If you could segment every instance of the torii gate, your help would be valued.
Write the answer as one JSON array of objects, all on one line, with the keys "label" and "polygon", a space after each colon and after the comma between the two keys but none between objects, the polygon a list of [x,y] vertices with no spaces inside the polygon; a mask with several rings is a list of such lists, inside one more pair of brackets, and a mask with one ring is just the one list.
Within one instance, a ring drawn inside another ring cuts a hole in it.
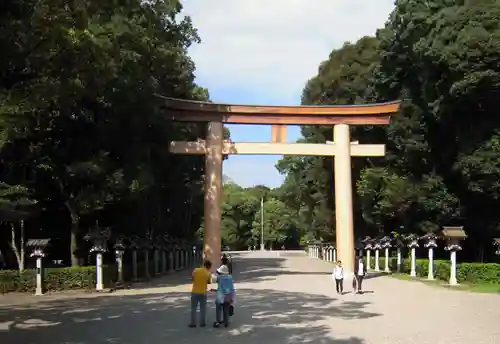
[{"label": "torii gate", "polygon": [[[233,105],[184,100],[165,97],[161,97],[165,102],[168,118],[173,121],[208,122],[206,141],[202,140],[190,142],[171,142],[170,151],[175,154],[206,155],[204,210],[204,258],[211,260],[216,268],[220,264],[221,250],[221,239],[222,163],[224,154],[273,155],[299,155],[334,156],[336,236],[336,245],[338,252],[338,259],[342,261],[347,272],[354,270],[355,249],[353,219],[351,164],[351,156],[385,156],[385,144],[360,144],[350,141],[349,125],[389,125],[391,115],[398,112],[400,101],[384,103],[363,105],[321,106],[265,106]],[[223,123],[236,124],[272,124],[272,142],[255,143],[251,142],[231,142],[223,140]],[[285,143],[286,125],[334,125],[334,141],[321,144],[295,143]]]}]

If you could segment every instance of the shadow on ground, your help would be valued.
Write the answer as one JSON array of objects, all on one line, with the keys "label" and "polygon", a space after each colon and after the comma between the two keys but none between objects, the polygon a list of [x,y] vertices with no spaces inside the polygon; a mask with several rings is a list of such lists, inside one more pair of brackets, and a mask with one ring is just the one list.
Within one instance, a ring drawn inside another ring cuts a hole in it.
[{"label": "shadow on ground", "polygon": [[[334,339],[329,327],[321,324],[329,317],[337,317],[348,320],[376,317],[380,315],[363,311],[368,302],[343,302],[325,296],[267,290],[246,289],[238,291],[235,315],[229,329],[200,328],[192,329],[187,328],[188,316],[189,293],[172,292],[172,293],[123,296],[104,296],[47,302],[42,302],[28,306],[0,308],[0,344],[56,344],[60,343],[91,344],[118,343],[122,344],[161,343],[194,343],[201,340],[204,344],[245,343],[306,343],[341,344],[363,344],[363,340],[359,338]],[[214,319],[213,296],[210,296],[207,320],[212,323]]]},{"label": "shadow on ground", "polygon": [[241,259],[235,259],[233,267],[233,274],[237,283],[248,282],[255,282],[274,279],[278,276],[295,275],[314,275],[319,276],[332,274],[332,273],[319,270],[317,271],[296,271],[285,268],[286,259],[282,258],[247,258]]}]

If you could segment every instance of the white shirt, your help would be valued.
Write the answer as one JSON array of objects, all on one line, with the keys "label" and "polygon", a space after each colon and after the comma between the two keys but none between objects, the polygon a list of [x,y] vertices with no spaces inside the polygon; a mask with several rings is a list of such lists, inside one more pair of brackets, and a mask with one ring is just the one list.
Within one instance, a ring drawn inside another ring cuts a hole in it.
[{"label": "white shirt", "polygon": [[361,262],[357,263],[359,264],[358,267],[358,276],[363,276],[364,274],[364,264]]},{"label": "white shirt", "polygon": [[335,266],[333,273],[335,279],[342,279],[344,278],[344,274],[343,267]]}]

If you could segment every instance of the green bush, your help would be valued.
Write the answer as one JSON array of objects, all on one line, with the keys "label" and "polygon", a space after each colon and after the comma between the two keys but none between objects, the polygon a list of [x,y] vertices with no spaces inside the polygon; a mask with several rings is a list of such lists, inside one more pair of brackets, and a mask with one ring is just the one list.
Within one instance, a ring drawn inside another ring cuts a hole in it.
[{"label": "green bush", "polygon": [[[77,290],[90,290],[95,289],[96,283],[96,266],[89,266],[86,267],[47,268],[43,270],[44,287],[46,291]],[[15,292],[34,292],[36,287],[36,275],[35,270],[26,270],[21,273],[16,270],[2,270],[0,273],[0,293]],[[113,266],[104,266],[103,269],[104,286],[107,288],[113,287],[116,279],[116,268]]]},{"label": "green bush", "polygon": [[[457,266],[457,279],[459,283],[478,284],[500,284],[500,264],[492,263],[459,263]],[[434,260],[434,277],[439,280],[448,281],[450,274],[450,261],[446,260]],[[426,278],[428,274],[428,259],[416,259],[416,273],[418,277]],[[408,257],[402,260],[400,272],[402,273],[409,274],[411,270],[411,261]],[[392,272],[397,272],[397,257],[390,257],[389,267]],[[385,257],[379,257],[379,263],[380,269],[383,271],[385,267]],[[375,260],[373,256],[371,258],[371,267],[374,268],[375,264]]]}]

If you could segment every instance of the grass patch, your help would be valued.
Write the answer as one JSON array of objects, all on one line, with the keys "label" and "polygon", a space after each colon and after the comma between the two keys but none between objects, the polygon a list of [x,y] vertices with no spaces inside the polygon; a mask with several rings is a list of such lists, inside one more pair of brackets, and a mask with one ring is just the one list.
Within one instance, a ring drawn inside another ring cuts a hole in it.
[{"label": "grass patch", "polygon": [[459,285],[455,286],[451,286],[444,281],[436,280],[428,280],[424,278],[412,277],[407,274],[395,273],[388,275],[399,280],[414,281],[420,282],[430,286],[445,288],[451,290],[462,291],[466,291],[480,293],[500,293],[500,284],[469,284],[463,283]]}]

